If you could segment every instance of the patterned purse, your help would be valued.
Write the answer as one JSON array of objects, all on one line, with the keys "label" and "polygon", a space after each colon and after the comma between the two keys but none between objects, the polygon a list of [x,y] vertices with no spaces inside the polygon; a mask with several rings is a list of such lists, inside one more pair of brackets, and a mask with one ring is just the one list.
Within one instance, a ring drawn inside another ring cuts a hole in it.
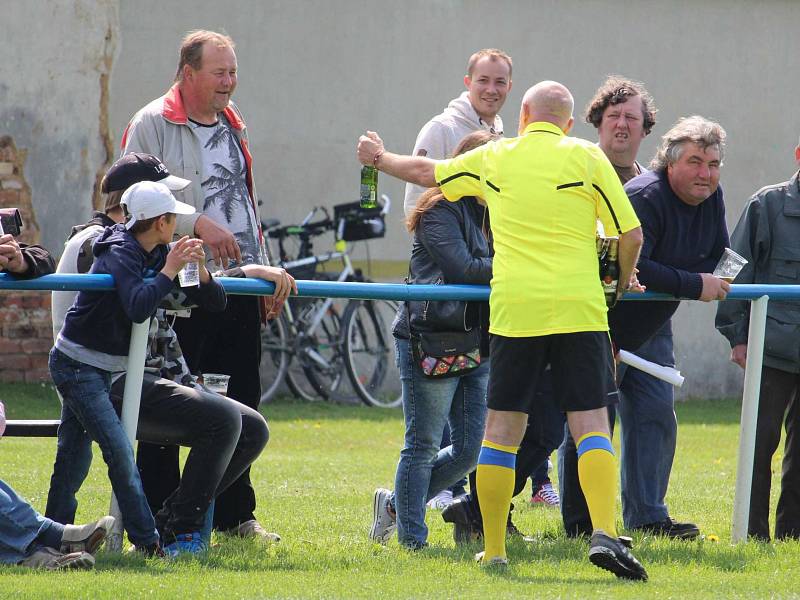
[{"label": "patterned purse", "polygon": [[414,360],[420,367],[424,375],[430,378],[444,378],[464,375],[478,368],[481,364],[480,345],[480,331],[477,327],[465,332],[422,332],[412,335],[412,352]]}]

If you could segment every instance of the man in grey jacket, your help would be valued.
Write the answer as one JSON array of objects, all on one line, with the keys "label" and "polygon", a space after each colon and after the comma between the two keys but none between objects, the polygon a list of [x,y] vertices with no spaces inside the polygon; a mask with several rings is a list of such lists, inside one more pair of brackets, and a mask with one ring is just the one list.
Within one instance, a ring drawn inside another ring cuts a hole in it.
[{"label": "man in grey jacket", "polygon": [[[158,156],[172,174],[191,180],[192,184],[178,197],[197,209],[197,214],[178,221],[178,234],[196,234],[209,247],[218,268],[265,263],[259,213],[246,128],[243,117],[231,98],[236,88],[238,67],[233,40],[228,36],[211,31],[199,30],[186,35],[181,44],[175,82],[165,95],[151,102],[135,114],[122,137],[123,153],[142,152]],[[193,374],[211,372],[229,374],[228,396],[255,410],[261,398],[259,368],[261,347],[260,328],[262,319],[269,316],[263,297],[231,296],[223,315],[213,315],[202,309],[193,309],[189,319],[177,319],[174,326],[184,351],[184,356]],[[265,530],[254,516],[256,501],[248,470],[216,500],[214,527],[237,535],[271,540],[276,537]],[[148,462],[150,470],[157,471],[164,462],[161,456],[154,455]],[[140,454],[140,468],[146,468]]]},{"label": "man in grey jacket", "polygon": [[[418,133],[412,156],[426,156],[435,160],[450,158],[458,142],[469,133],[483,129],[499,135],[503,135],[503,123],[498,113],[501,109],[512,86],[512,59],[505,52],[495,49],[484,49],[472,54],[467,65],[467,73],[464,77],[465,92],[450,102],[445,110],[428,121]],[[419,196],[426,188],[407,182],[405,191],[404,210],[407,217],[413,209]]]},{"label": "man in grey jacket", "polygon": [[[764,540],[770,540],[769,509],[772,458],[780,442],[782,422],[785,418],[786,438],[783,462],[780,497],[777,506],[775,539],[800,538],[800,440],[796,437],[800,431],[800,413],[797,396],[800,389],[800,312],[797,302],[770,300],[768,307],[749,516],[748,535]],[[800,273],[800,189],[799,172],[788,181],[765,187],[754,194],[745,208],[730,238],[730,247],[749,261],[735,279],[736,283],[797,284]],[[744,368],[747,360],[750,302],[729,300],[718,304],[716,327],[731,343],[731,361]],[[800,145],[795,150],[796,161],[800,166]]]}]

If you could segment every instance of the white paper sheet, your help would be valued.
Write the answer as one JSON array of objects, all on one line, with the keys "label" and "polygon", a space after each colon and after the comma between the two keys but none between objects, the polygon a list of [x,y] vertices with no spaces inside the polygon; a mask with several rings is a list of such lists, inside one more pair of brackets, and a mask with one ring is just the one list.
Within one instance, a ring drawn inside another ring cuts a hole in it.
[{"label": "white paper sheet", "polygon": [[662,366],[642,358],[625,350],[620,350],[618,354],[619,361],[669,383],[677,387],[681,387],[684,381],[684,378],[679,371],[671,367]]}]

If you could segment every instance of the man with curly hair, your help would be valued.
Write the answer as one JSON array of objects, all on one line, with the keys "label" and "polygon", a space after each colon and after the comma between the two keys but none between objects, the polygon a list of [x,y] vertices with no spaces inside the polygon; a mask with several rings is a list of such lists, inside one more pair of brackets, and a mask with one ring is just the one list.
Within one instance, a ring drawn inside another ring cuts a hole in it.
[{"label": "man with curly hair", "polygon": [[656,110],[651,96],[642,84],[616,75],[610,75],[596,92],[586,109],[585,120],[596,128],[598,133],[598,144],[610,160],[623,184],[646,170],[636,160],[641,142],[651,131],[655,123]]},{"label": "man with curly hair", "polygon": [[[648,171],[636,160],[641,142],[652,130],[655,123],[656,110],[653,99],[643,84],[617,75],[609,75],[597,90],[587,106],[584,117],[585,121],[595,127],[598,133],[598,145],[610,161],[623,185],[633,178]],[[591,535],[592,527],[585,499],[578,481],[577,456],[574,441],[566,427],[564,442],[559,448],[558,455],[559,483],[563,524],[568,535]],[[611,404],[608,408],[610,426],[612,433],[616,416],[616,406]]]}]

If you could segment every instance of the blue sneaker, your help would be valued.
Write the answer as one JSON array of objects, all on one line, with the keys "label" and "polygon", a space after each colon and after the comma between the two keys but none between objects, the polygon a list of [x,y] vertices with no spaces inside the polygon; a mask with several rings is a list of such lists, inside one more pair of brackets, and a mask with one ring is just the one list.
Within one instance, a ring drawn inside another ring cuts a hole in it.
[{"label": "blue sneaker", "polygon": [[175,535],[175,541],[165,546],[164,551],[167,557],[175,557],[181,554],[199,554],[207,551],[207,546],[202,540],[200,532],[192,532],[194,533],[178,534]]}]

